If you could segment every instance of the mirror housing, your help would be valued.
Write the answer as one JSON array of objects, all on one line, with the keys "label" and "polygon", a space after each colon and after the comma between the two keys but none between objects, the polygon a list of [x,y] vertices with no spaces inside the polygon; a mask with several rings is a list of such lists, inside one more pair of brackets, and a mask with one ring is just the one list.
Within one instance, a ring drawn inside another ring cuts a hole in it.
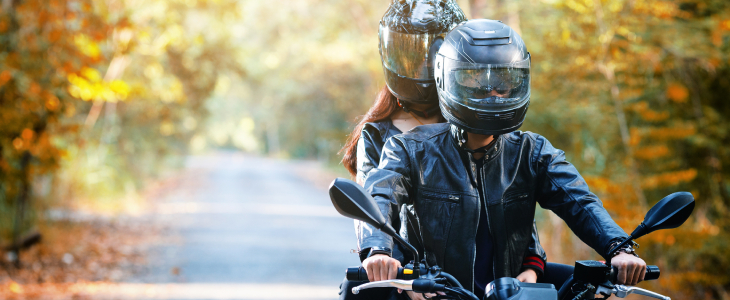
[{"label": "mirror housing", "polygon": [[336,178],[330,185],[329,190],[330,198],[336,210],[342,215],[346,217],[362,221],[373,226],[392,237],[396,241],[409,250],[414,258],[414,273],[417,278],[420,272],[419,263],[420,259],[417,249],[411,245],[395,231],[391,224],[387,222],[374,199],[358,184],[350,180],[342,178]]},{"label": "mirror housing", "polygon": [[694,198],[690,192],[676,192],[665,197],[652,207],[647,213],[643,222],[631,233],[631,238],[635,239],[654,231],[662,229],[668,229],[675,228],[683,224],[689,217],[694,209],[695,203]]},{"label": "mirror housing", "polygon": [[359,220],[367,223],[377,228],[382,230],[386,223],[386,221],[375,201],[360,185],[350,180],[342,178],[336,178],[331,184],[329,188],[329,193],[332,203],[337,211],[342,215],[346,217]]}]

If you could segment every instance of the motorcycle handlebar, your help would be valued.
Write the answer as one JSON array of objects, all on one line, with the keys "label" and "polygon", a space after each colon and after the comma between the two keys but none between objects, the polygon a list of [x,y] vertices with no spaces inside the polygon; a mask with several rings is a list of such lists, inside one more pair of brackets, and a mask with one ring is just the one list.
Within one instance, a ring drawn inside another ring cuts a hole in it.
[{"label": "motorcycle handlebar", "polygon": [[[359,267],[355,267],[347,268],[346,273],[346,277],[348,281],[359,281],[370,282],[367,275],[367,271],[361,266]],[[412,270],[404,269],[403,267],[399,267],[397,272],[396,279],[407,279],[404,273],[411,273],[412,275]]]},{"label": "motorcycle handlebar", "polygon": [[[660,276],[660,269],[655,265],[647,265],[644,280],[655,280],[659,278]],[[611,282],[616,282],[617,278],[617,269],[616,267],[612,267],[611,274]]]}]

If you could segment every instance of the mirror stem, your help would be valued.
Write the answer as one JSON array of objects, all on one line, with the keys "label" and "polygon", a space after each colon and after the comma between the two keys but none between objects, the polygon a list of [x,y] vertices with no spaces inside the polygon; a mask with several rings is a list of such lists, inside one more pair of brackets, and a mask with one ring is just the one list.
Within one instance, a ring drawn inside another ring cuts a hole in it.
[{"label": "mirror stem", "polygon": [[607,260],[606,264],[610,266],[612,257],[611,255],[617,251],[619,249],[620,249],[630,242],[634,240],[633,234],[621,243],[616,246],[608,252],[609,256]]},{"label": "mirror stem", "polygon": [[414,258],[414,270],[413,270],[415,274],[419,275],[420,270],[419,266],[420,258],[418,252],[415,248],[399,235],[391,225],[386,223],[381,230],[395,239],[399,243],[410,251]]}]

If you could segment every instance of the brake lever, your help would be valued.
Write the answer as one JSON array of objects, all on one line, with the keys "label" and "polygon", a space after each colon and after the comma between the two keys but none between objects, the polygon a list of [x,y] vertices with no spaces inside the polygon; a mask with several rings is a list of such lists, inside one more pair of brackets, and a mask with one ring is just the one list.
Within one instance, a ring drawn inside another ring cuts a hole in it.
[{"label": "brake lever", "polygon": [[623,285],[614,285],[612,292],[615,295],[620,298],[624,298],[630,294],[636,294],[654,298],[662,300],[671,300],[671,298],[648,290],[636,287],[630,287]]},{"label": "brake lever", "polygon": [[403,280],[396,279],[392,280],[386,280],[366,283],[352,288],[352,294],[358,294],[362,290],[366,289],[384,287],[394,287],[399,289],[408,291],[412,290],[412,286],[413,280]]}]

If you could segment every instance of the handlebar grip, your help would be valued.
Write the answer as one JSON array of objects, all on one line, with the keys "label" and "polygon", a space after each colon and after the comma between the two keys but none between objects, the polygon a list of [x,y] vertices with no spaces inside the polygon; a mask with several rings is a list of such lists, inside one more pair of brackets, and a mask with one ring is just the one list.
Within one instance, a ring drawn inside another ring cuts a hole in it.
[{"label": "handlebar grip", "polygon": [[[361,266],[359,267],[355,267],[347,268],[346,273],[346,279],[349,281],[359,281],[370,282],[367,275],[367,271]],[[397,272],[396,279],[404,279],[404,268],[399,267]]]},{"label": "handlebar grip", "polygon": [[[644,278],[644,280],[655,280],[659,278],[660,276],[660,269],[655,265],[647,265],[646,268],[646,272]],[[611,274],[610,273],[611,278],[611,282],[616,282],[617,280],[617,269],[616,267],[612,267]]]},{"label": "handlebar grip", "polygon": [[647,265],[647,267],[645,275],[644,280],[655,280],[659,278],[660,276],[660,270],[658,266],[654,265]]}]

